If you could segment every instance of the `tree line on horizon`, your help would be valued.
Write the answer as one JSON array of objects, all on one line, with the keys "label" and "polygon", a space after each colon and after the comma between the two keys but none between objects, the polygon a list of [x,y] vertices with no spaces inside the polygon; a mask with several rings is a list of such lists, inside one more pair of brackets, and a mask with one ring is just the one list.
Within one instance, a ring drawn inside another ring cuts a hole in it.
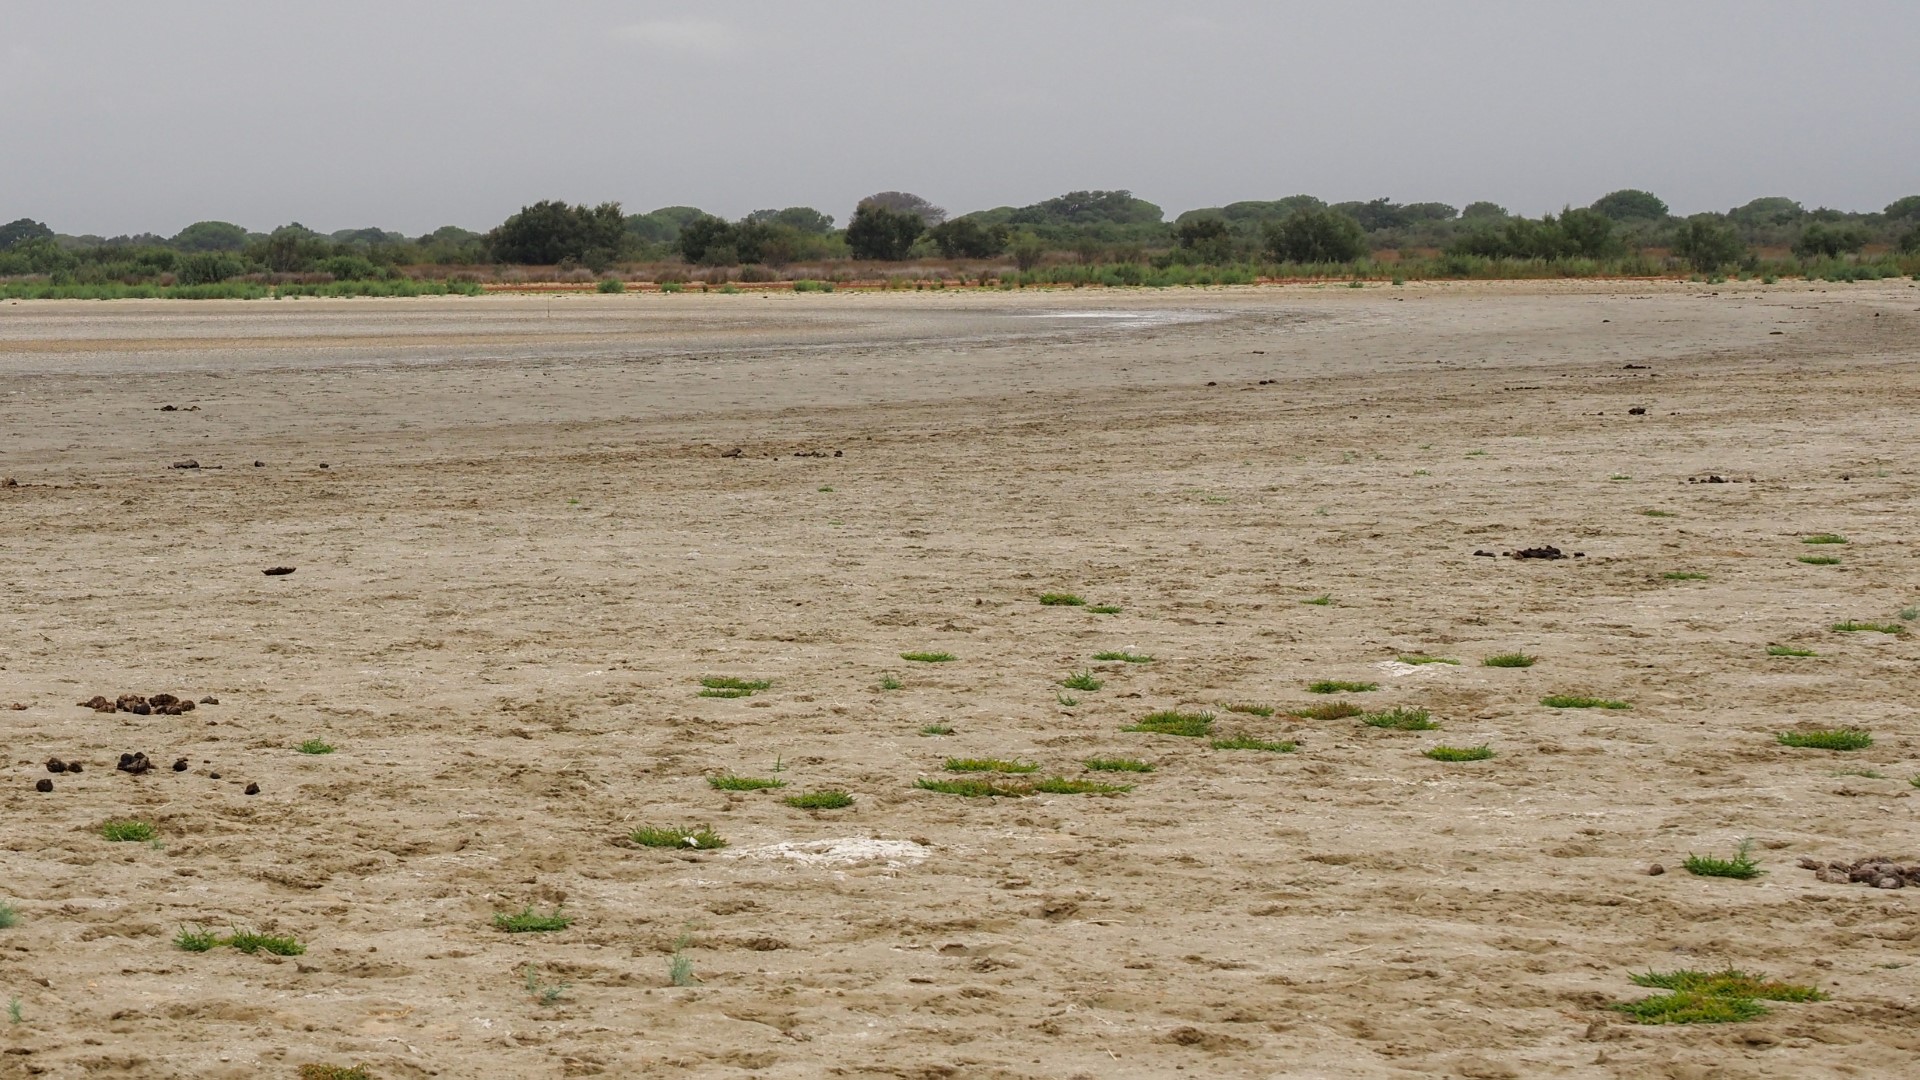
[{"label": "tree line on horizon", "polygon": [[373,227],[320,233],[295,222],[262,234],[222,220],[196,222],[174,235],[67,236],[27,217],[0,226],[0,277],[82,285],[166,281],[195,287],[238,279],[369,281],[402,278],[423,267],[556,266],[600,274],[622,264],[679,262],[694,268],[781,267],[839,261],[1000,260],[1028,272],[1048,259],[1167,268],[1261,264],[1331,267],[1366,262],[1382,252],[1436,253],[1460,266],[1496,261],[1539,263],[1616,260],[1651,249],[1662,250],[1697,271],[1713,273],[1754,263],[1759,248],[1788,248],[1799,260],[1844,259],[1874,245],[1909,256],[1920,254],[1920,194],[1899,198],[1877,213],[1808,209],[1788,197],[1763,197],[1726,211],[1678,217],[1652,192],[1623,188],[1584,206],[1528,219],[1484,200],[1458,208],[1439,202],[1398,203],[1386,198],[1331,204],[1307,194],[1188,211],[1169,221],[1160,207],[1123,190],[1071,192],[1024,207],[998,207],[953,217],[918,194],[882,191],[859,201],[845,226],[811,206],[759,210],[733,221],[684,205],[627,215],[617,201],[591,205],[546,200],[526,206],[486,233],[448,225],[415,238]]}]

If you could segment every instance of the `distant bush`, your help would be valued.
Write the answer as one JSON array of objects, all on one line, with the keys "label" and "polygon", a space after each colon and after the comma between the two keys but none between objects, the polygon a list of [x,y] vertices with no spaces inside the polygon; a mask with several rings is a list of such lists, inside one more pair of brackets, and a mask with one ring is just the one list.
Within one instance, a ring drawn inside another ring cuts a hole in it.
[{"label": "distant bush", "polygon": [[945,258],[992,258],[1006,249],[1011,234],[1005,225],[983,226],[972,217],[963,217],[943,222],[929,230],[928,234]]},{"label": "distant bush", "polygon": [[618,278],[604,278],[597,284],[596,289],[599,293],[608,294],[615,294],[624,293],[626,287],[624,281]]},{"label": "distant bush", "polygon": [[1741,261],[1748,253],[1747,243],[1717,214],[1697,214],[1687,219],[1676,233],[1672,246],[1673,254],[1687,261],[1692,268],[1703,273],[1712,273]]},{"label": "distant bush", "polygon": [[337,280],[371,280],[387,277],[386,271],[365,257],[357,254],[341,254],[321,260],[316,266],[320,271],[329,274]]},{"label": "distant bush", "polygon": [[1365,237],[1359,222],[1346,214],[1327,208],[1308,207],[1297,210],[1281,221],[1269,223],[1262,231],[1265,248],[1276,260],[1295,263],[1352,262],[1365,252]]},{"label": "distant bush", "polygon": [[1815,221],[1805,226],[1792,245],[1793,254],[1802,258],[1836,257],[1857,252],[1865,246],[1869,238],[1865,228],[1853,223],[1834,223]]},{"label": "distant bush", "polygon": [[241,275],[246,271],[246,264],[235,256],[221,252],[207,251],[187,256],[180,261],[175,272],[177,282],[184,285],[203,285],[216,284]]},{"label": "distant bush", "polygon": [[858,207],[846,230],[846,242],[854,258],[887,261],[903,261],[914,242],[927,227],[920,215],[911,211],[890,209],[876,202],[868,201]]}]

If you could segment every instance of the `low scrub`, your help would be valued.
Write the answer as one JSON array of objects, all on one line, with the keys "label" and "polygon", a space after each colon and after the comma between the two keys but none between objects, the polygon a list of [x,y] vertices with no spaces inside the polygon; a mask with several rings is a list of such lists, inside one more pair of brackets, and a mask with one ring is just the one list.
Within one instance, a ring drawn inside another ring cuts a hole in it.
[{"label": "low scrub", "polygon": [[1797,748],[1810,748],[1837,751],[1850,751],[1868,748],[1873,744],[1873,738],[1867,730],[1848,727],[1846,728],[1802,730],[1777,733],[1776,739],[1781,745]]},{"label": "low scrub", "polygon": [[1216,718],[1211,712],[1183,712],[1175,710],[1164,710],[1149,714],[1137,722],[1122,729],[1131,732],[1141,732],[1190,737],[1202,737],[1208,735]]}]

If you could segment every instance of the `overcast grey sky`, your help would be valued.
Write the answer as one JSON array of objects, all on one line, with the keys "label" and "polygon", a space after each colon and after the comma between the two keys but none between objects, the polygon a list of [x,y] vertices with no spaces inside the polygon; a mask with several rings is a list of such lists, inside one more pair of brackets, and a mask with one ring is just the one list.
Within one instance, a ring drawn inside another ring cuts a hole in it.
[{"label": "overcast grey sky", "polygon": [[1034,202],[1076,188],[1128,188],[1169,211],[1306,192],[1330,199],[1493,200],[1531,215],[1627,186],[1650,188],[1682,212],[1726,208],[1763,194],[1864,211],[1920,190],[1920,1],[1821,2],[1371,2],[1024,0],[666,3],[338,0],[307,5],[0,0],[0,221],[30,215],[65,233],[171,232],[210,217],[264,230],[294,219],[323,230],[374,225],[415,234],[448,223],[484,230],[531,200],[621,201],[630,212],[688,203],[731,217],[762,207],[811,204],[845,221],[858,197],[885,188],[911,190],[955,211]]}]

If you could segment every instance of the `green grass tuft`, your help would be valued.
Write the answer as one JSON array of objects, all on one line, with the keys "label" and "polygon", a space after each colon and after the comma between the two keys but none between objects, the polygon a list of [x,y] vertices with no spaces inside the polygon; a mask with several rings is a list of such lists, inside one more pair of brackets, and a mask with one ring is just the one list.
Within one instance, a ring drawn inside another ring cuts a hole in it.
[{"label": "green grass tuft", "polygon": [[937,663],[950,662],[956,659],[952,654],[941,651],[923,651],[921,652],[909,652],[900,654],[902,659],[913,662],[928,663]]},{"label": "green grass tuft", "polygon": [[946,770],[954,772],[988,772],[1008,774],[1021,774],[1035,772],[1040,768],[1038,764],[1000,759],[976,759],[948,758],[943,765]]},{"label": "green grass tuft", "polygon": [[1407,731],[1437,730],[1441,726],[1432,721],[1429,710],[1422,708],[1399,707],[1365,715],[1362,720],[1368,726],[1390,730]]},{"label": "green grass tuft", "polygon": [[1061,685],[1069,689],[1091,692],[1100,690],[1104,683],[1093,675],[1090,670],[1082,670],[1061,681]]},{"label": "green grass tuft", "polygon": [[1767,656],[1782,657],[1814,657],[1818,655],[1815,651],[1785,645],[1769,644],[1766,650]]},{"label": "green grass tuft", "polygon": [[1288,710],[1288,715],[1298,718],[1327,721],[1362,715],[1365,711],[1356,704],[1346,701],[1332,701]]},{"label": "green grass tuft", "polygon": [[1907,632],[1905,627],[1895,623],[1871,623],[1846,620],[1832,625],[1831,630],[1838,632],[1874,632],[1891,635],[1903,635]]},{"label": "green grass tuft", "polygon": [[[1103,771],[1149,773],[1154,771],[1155,765],[1136,759],[1122,758],[1094,758],[1082,762],[1085,768],[1096,771]],[[1919,782],[1914,786],[1920,786]]]},{"label": "green grass tuft", "polygon": [[1456,659],[1435,656],[1419,653],[1401,654],[1397,658],[1400,663],[1416,666],[1434,664],[1442,664],[1458,666],[1460,661]]},{"label": "green grass tuft", "polygon": [[1490,655],[1482,660],[1483,666],[1502,668],[1525,668],[1533,666],[1538,658],[1519,652],[1512,652]]},{"label": "green grass tuft", "polygon": [[1754,878],[1764,873],[1751,855],[1752,839],[1740,842],[1734,857],[1730,860],[1689,854],[1683,864],[1688,871],[1697,876],[1724,877],[1744,880]]},{"label": "green grass tuft", "polygon": [[1656,509],[1647,509],[1639,512],[1645,516],[1657,518],[1670,518],[1677,515],[1672,512]]},{"label": "green grass tuft", "polygon": [[1805,564],[1827,566],[1840,564],[1842,560],[1837,557],[1825,555],[1802,555],[1797,557],[1799,562]]},{"label": "green grass tuft", "polygon": [[706,777],[711,788],[728,791],[752,791],[785,787],[785,781],[773,778],[761,778],[740,776],[729,773]]},{"label": "green grass tuft", "polygon": [[668,848],[712,849],[724,847],[727,842],[706,826],[691,829],[642,826],[635,829],[627,835],[630,841],[640,846]]},{"label": "green grass tuft", "polygon": [[1122,609],[1119,605],[1090,605],[1085,609],[1091,613],[1109,615],[1121,613]]},{"label": "green grass tuft", "polygon": [[1485,760],[1494,756],[1494,752],[1486,745],[1462,748],[1446,746],[1435,746],[1424,751],[1424,756],[1434,760],[1446,762],[1467,762]]},{"label": "green grass tuft", "polygon": [[810,810],[826,810],[843,808],[853,805],[854,801],[853,797],[845,791],[827,789],[790,796],[785,799],[786,804],[796,808]]},{"label": "green grass tuft", "polygon": [[1809,748],[1839,751],[1852,751],[1869,747],[1874,743],[1871,735],[1866,729],[1847,728],[1792,731],[1779,733],[1776,738],[1781,745],[1798,748]]},{"label": "green grass tuft", "polygon": [[1320,680],[1309,683],[1306,688],[1309,692],[1321,694],[1352,692],[1370,692],[1378,689],[1378,684],[1373,682],[1360,682],[1337,680]]},{"label": "green grass tuft", "polygon": [[703,698],[732,699],[744,698],[752,696],[753,691],[739,688],[706,688],[698,691],[698,696]]},{"label": "green grass tuft", "polygon": [[101,825],[100,832],[104,839],[114,842],[144,842],[153,840],[157,835],[157,828],[149,822],[137,820],[109,820]]},{"label": "green grass tuft", "polygon": [[710,698],[741,698],[751,696],[754,692],[767,689],[772,685],[769,680],[749,680],[732,677],[710,676],[701,679],[702,689],[698,696]]},{"label": "green grass tuft", "polygon": [[969,797],[1021,797],[1031,794],[1031,789],[1025,784],[1004,784],[987,778],[947,779],[920,778],[915,785],[920,789]]},{"label": "green grass tuft", "polygon": [[1294,741],[1269,741],[1242,734],[1228,737],[1212,739],[1210,746],[1215,750],[1255,750],[1279,753],[1291,753],[1298,747]]},{"label": "green grass tuft", "polygon": [[1662,579],[1674,581],[1696,581],[1707,580],[1707,575],[1703,573],[1684,571],[1663,572]]},{"label": "green grass tuft", "polygon": [[1206,712],[1190,713],[1173,710],[1164,710],[1149,714],[1136,723],[1123,728],[1124,731],[1162,734],[1189,737],[1200,737],[1208,735],[1215,720],[1215,715]]},{"label": "green grass tuft", "polygon": [[207,952],[223,943],[221,938],[203,927],[189,927],[183,926],[174,939],[173,944],[181,950],[198,953]]},{"label": "green grass tuft", "polygon": [[1332,606],[1335,602],[1330,594],[1322,594],[1311,598],[1300,601],[1303,605],[1319,606]]},{"label": "green grass tuft", "polygon": [[308,739],[299,744],[296,748],[301,754],[317,755],[332,754],[336,748],[331,744],[319,739]]},{"label": "green grass tuft", "polygon": [[946,736],[954,734],[954,730],[951,726],[940,724],[927,724],[920,729],[919,734],[926,737],[941,736]]},{"label": "green grass tuft", "polygon": [[0,902],[0,929],[12,928],[18,921],[18,909],[13,904],[6,902]]},{"label": "green grass tuft", "polygon": [[262,951],[279,956],[297,956],[305,953],[305,946],[290,936],[262,934],[252,930],[235,930],[223,943],[249,955]]},{"label": "green grass tuft", "polygon": [[1614,710],[1626,710],[1632,707],[1628,702],[1578,695],[1550,695],[1541,699],[1541,704],[1549,708],[1567,709],[1596,708]]},{"label": "green grass tuft", "polygon": [[1675,991],[1796,1003],[1825,1001],[1829,996],[1816,987],[1782,982],[1731,968],[1714,972],[1708,972],[1683,969],[1665,973],[1649,972],[1629,976],[1631,980],[1637,986]]},{"label": "green grass tuft", "polygon": [[1121,651],[1109,651],[1095,654],[1094,659],[1098,661],[1114,661],[1137,664],[1151,663],[1155,659],[1150,655]]},{"label": "green grass tuft", "polygon": [[496,913],[493,917],[493,924],[498,928],[509,933],[524,933],[553,932],[567,929],[573,920],[571,916],[566,916],[557,908],[550,914],[536,913],[530,905],[516,913]]},{"label": "green grass tuft", "polygon": [[1039,598],[1039,603],[1048,606],[1071,606],[1078,607],[1086,605],[1086,601],[1080,596],[1069,593],[1044,593]]},{"label": "green grass tuft", "polygon": [[1667,1024],[1733,1023],[1755,1019],[1768,1013],[1766,1008],[1750,998],[1724,997],[1694,992],[1658,994],[1640,1001],[1616,1004],[1613,1008],[1625,1014],[1636,1023],[1657,1025]]},{"label": "green grass tuft", "polygon": [[1133,784],[1111,784],[1088,780],[1051,777],[1032,782],[1031,791],[1048,794],[1099,794],[1108,795],[1121,794],[1132,790]]},{"label": "green grass tuft", "polygon": [[1822,533],[1806,536],[1801,539],[1802,544],[1819,545],[1827,545],[1848,544],[1846,538],[1837,534],[1827,533]]},{"label": "green grass tuft", "polygon": [[888,674],[881,677],[877,685],[877,688],[884,691],[902,690],[904,684],[895,676]]},{"label": "green grass tuft", "polygon": [[1221,703],[1221,708],[1228,712],[1267,718],[1272,716],[1275,710],[1270,706],[1259,704],[1240,702]]}]

